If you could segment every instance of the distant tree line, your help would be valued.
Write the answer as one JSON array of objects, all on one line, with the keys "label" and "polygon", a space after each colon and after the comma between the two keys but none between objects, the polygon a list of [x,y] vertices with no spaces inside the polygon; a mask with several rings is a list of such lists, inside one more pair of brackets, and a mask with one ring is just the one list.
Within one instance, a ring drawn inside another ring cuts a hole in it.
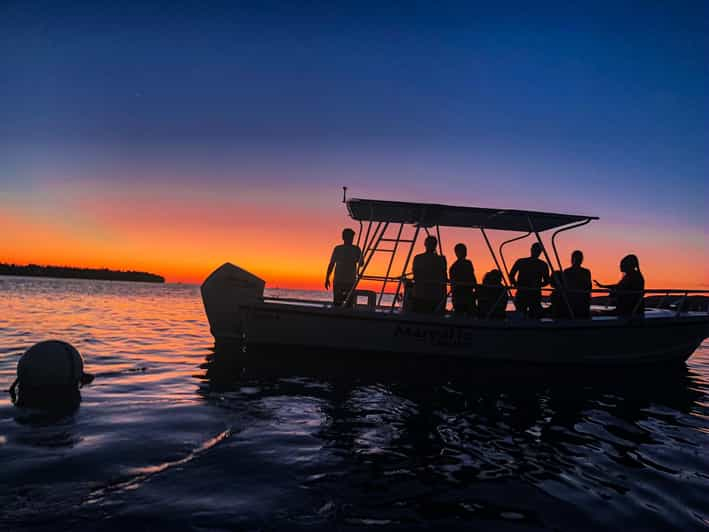
[{"label": "distant tree line", "polygon": [[58,266],[43,266],[32,264],[22,266],[11,264],[0,263],[0,275],[13,276],[42,277],[86,279],[98,280],[129,281],[160,283],[165,283],[164,277],[153,273],[134,271],[117,271],[104,268],[100,269],[70,267]]}]

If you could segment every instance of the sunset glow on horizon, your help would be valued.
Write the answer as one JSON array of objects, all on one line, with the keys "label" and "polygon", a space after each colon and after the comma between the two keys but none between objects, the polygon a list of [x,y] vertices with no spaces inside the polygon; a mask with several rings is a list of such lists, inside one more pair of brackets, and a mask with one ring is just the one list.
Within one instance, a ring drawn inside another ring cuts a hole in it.
[{"label": "sunset glow on horizon", "polygon": [[[560,252],[565,266],[573,249],[582,249],[595,279],[614,283],[619,277],[618,262],[626,253],[637,253],[649,288],[709,288],[708,196],[709,38],[701,24],[702,14],[688,7],[607,8],[598,4],[582,16],[558,4],[525,17],[510,17],[492,8],[411,9],[334,6],[326,13],[314,8],[258,7],[182,8],[170,12],[130,3],[123,10],[104,2],[61,9],[11,2],[0,8],[0,67],[10,74],[0,87],[0,262],[149,271],[165,276],[168,282],[198,283],[227,260],[265,279],[270,287],[322,289],[327,262],[344,226],[359,229],[340,200],[344,184],[355,197],[596,215],[600,220],[560,236]],[[465,242],[479,276],[494,266],[478,231],[443,231],[444,251],[451,263],[454,243]],[[529,239],[507,251],[508,262],[528,254]]]},{"label": "sunset glow on horizon", "polygon": [[[168,282],[200,283],[220,264],[229,261],[264,278],[268,287],[322,289],[324,274],[332,247],[338,244],[342,227],[358,228],[358,223],[350,219],[340,199],[341,191],[333,187],[314,203],[303,200],[304,207],[276,197],[259,199],[257,204],[235,198],[200,198],[199,193],[155,196],[132,196],[126,191],[102,191],[101,202],[91,201],[93,190],[86,196],[78,192],[65,196],[53,191],[51,204],[33,202],[41,193],[24,199],[25,209],[6,208],[0,219],[6,231],[0,262],[23,264],[57,265],[147,271],[164,275]],[[565,265],[572,249],[582,248],[595,277],[604,281],[613,281],[619,277],[618,262],[625,253],[633,252],[639,255],[646,276],[654,287],[704,288],[709,286],[706,268],[697,270],[694,265],[707,263],[702,233],[678,235],[679,227],[644,227],[645,220],[602,220],[560,236],[559,251]],[[443,228],[442,233],[444,252],[450,261],[454,260],[453,246],[460,241],[466,244],[479,275],[495,267],[478,230]],[[504,255],[509,263],[521,256],[526,256],[532,240],[528,238],[507,248]],[[494,247],[514,234],[490,231]],[[678,280],[675,272],[695,272]],[[551,233],[542,233],[548,245]],[[416,252],[422,251],[422,240],[417,245]],[[592,208],[580,212],[594,215]],[[515,209],[525,205],[515,202]],[[410,194],[405,199],[417,199]]]}]

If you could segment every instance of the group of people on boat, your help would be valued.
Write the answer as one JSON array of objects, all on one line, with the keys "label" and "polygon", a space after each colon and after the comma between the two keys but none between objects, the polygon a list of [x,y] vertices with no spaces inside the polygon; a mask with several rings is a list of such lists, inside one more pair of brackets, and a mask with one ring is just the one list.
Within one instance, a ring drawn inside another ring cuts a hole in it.
[{"label": "group of people on boat", "polygon": [[[430,234],[424,241],[424,252],[415,256],[413,262],[413,278],[405,281],[403,309],[407,311],[432,314],[445,312],[449,283],[454,314],[489,319],[505,319],[509,290],[499,269],[493,269],[484,275],[482,282],[478,283],[472,262],[467,258],[467,247],[461,242],[454,246],[456,261],[448,268],[446,256],[439,254],[438,238]],[[550,272],[547,262],[540,258],[544,250],[540,242],[535,242],[530,248],[530,256],[518,259],[509,272],[510,288],[515,289],[514,303],[516,310],[529,318],[536,319],[546,316],[557,318],[590,318],[592,279],[590,270],[582,266],[584,257],[582,251],[576,249],[571,256],[571,265],[562,271]],[[330,279],[334,269],[333,298],[335,306],[351,305],[352,293],[362,261],[361,249],[354,244],[355,231],[349,228],[342,231],[343,244],[334,247],[326,273],[325,288],[330,289]],[[610,285],[593,281],[597,287],[609,290],[611,298],[615,300],[615,313],[620,316],[642,316],[644,311],[643,297],[644,281],[637,256],[630,254],[621,259],[620,268],[623,275],[618,284]],[[551,285],[550,307],[546,309],[542,306],[542,289]]]},{"label": "group of people on boat", "polygon": [[424,241],[425,252],[413,257],[413,281],[405,289],[404,309],[420,313],[439,313],[444,311],[447,298],[447,283],[450,282],[452,299],[454,312],[459,315],[476,316],[483,318],[504,319],[507,300],[507,290],[503,283],[503,278],[500,270],[492,270],[485,275],[482,283],[478,284],[472,262],[467,257],[467,248],[464,243],[459,243],[453,248],[457,258],[448,270],[446,256],[437,253],[438,239],[430,234]]}]

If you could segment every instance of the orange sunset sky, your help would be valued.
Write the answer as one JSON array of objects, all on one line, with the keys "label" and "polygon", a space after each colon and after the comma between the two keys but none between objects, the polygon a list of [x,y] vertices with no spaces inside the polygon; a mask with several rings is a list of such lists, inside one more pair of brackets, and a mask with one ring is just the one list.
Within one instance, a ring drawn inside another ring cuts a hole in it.
[{"label": "orange sunset sky", "polygon": [[[257,183],[216,185],[205,189],[188,181],[152,186],[125,179],[118,185],[67,179],[39,184],[4,195],[0,215],[4,238],[0,261],[20,264],[29,263],[144,270],[164,275],[169,282],[199,283],[222,262],[230,261],[266,279],[268,286],[320,289],[332,245],[339,242],[341,227],[359,227],[348,217],[337,186],[301,190],[301,185],[263,186]],[[582,248],[595,278],[608,282],[618,279],[618,261],[627,251],[638,254],[649,285],[656,287],[708,287],[707,250],[701,228],[690,231],[670,216],[660,221],[650,212],[632,216],[616,216],[591,203],[579,209],[568,209],[563,202],[543,197],[540,201],[496,198],[496,192],[460,195],[436,192],[433,184],[400,194],[389,186],[367,186],[359,196],[395,199],[443,201],[482,205],[523,207],[601,215],[601,220],[561,236],[559,250],[565,263],[572,249]],[[442,231],[444,251],[452,261],[454,243],[465,242],[477,271],[483,273],[494,266],[478,230],[448,229]],[[507,261],[526,254],[531,240],[509,246]],[[509,235],[492,232],[495,242]],[[475,201],[477,197],[490,195],[489,201]]]},{"label": "orange sunset sky", "polygon": [[[589,6],[580,12],[560,4],[551,9],[498,10],[494,5],[450,8],[383,6],[379,17],[355,6],[321,10],[280,4],[276,10],[234,6],[220,15],[185,6],[167,12],[139,3],[50,7],[11,2],[0,13],[0,262],[143,270],[164,275],[169,282],[199,283],[222,262],[230,261],[266,279],[269,287],[322,288],[327,261],[344,225],[356,228],[340,201],[343,184],[357,197],[598,215],[601,221],[560,237],[560,249],[565,264],[574,248],[582,249],[595,278],[608,284],[619,279],[618,262],[626,253],[637,253],[648,287],[709,288],[708,214],[709,46],[704,18],[685,5]],[[444,232],[444,251],[451,260],[455,242],[465,242],[479,275],[494,267],[477,232]],[[528,254],[529,241],[509,248],[508,260]]]}]

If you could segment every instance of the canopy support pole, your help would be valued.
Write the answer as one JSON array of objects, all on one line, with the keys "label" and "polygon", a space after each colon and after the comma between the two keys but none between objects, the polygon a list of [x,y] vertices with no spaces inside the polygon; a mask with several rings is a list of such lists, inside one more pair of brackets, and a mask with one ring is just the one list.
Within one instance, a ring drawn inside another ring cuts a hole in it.
[{"label": "canopy support pole", "polygon": [[[403,281],[405,277],[407,268],[414,250],[420,230],[420,226],[416,224],[416,227],[413,238],[402,269],[402,273],[398,281],[397,286],[392,303],[392,310],[395,307]],[[403,301],[402,303],[402,311],[403,309]]]},{"label": "canopy support pole", "polygon": [[[480,226],[480,229],[491,255],[498,270],[502,273],[499,262],[484,228]],[[504,276],[502,276],[503,283],[505,287],[508,298],[512,298],[510,287]],[[493,305],[493,309],[495,308]]]},{"label": "canopy support pole", "polygon": [[500,257],[505,270],[506,275],[509,283],[511,284],[511,280],[509,276],[509,272],[504,256],[503,251],[503,247],[510,243],[523,239],[531,235],[531,230],[524,235],[513,238],[505,241],[500,244],[499,249]]},{"label": "canopy support pole", "polygon": [[436,233],[438,244],[439,250],[439,254],[443,257],[442,244],[440,233],[440,230],[439,225],[436,225]]},{"label": "canopy support pole", "polygon": [[[553,233],[551,238],[552,248],[558,264],[563,286],[563,292],[565,296],[565,299],[568,299],[567,285],[563,267],[560,258],[556,245],[556,238],[559,233],[569,230],[581,227],[590,223],[591,219],[589,218],[582,222],[558,229]],[[569,308],[571,319],[575,318],[569,302],[567,300],[567,304]]]},{"label": "canopy support pole", "polygon": [[[539,233],[535,228],[531,218],[528,215],[527,219],[531,230],[535,235],[545,257],[547,262],[551,269],[550,275],[550,279],[554,280],[554,267]],[[574,314],[566,290],[565,283],[561,282],[561,286],[555,288],[559,289],[569,312],[569,316],[574,320]],[[561,268],[560,261],[559,263]],[[557,258],[558,260],[558,253]]]},{"label": "canopy support pole", "polygon": [[368,222],[367,229],[363,244],[361,249],[362,257],[364,257],[365,253],[366,253],[369,241],[370,232],[372,227],[373,222],[370,219]]},{"label": "canopy support pole", "polygon": [[[364,272],[375,254],[380,243],[389,225],[389,222],[385,222],[381,228],[382,224],[383,223],[379,222],[376,227],[368,246],[368,248],[364,255],[367,258],[362,266],[362,273]],[[369,254],[368,258],[366,255],[367,251]]]},{"label": "canopy support pole", "polygon": [[392,249],[390,258],[384,278],[380,292],[377,305],[381,305],[385,289],[389,279],[389,275],[392,267],[398,246],[400,242],[402,231],[403,231],[404,223],[400,223],[398,232]]},{"label": "canopy support pole", "polygon": [[551,238],[552,248],[559,266],[559,270],[563,273],[563,269],[557,249],[555,240],[558,234],[565,231],[581,227],[590,223],[591,219],[589,218],[582,222],[565,227],[560,228],[553,233]]},{"label": "canopy support pole", "polygon": [[[363,276],[370,262],[377,250],[377,248],[390,222],[385,222],[380,233],[379,229],[383,222],[378,222],[371,240],[362,255],[362,257],[367,257],[361,268],[359,270],[357,277],[345,299],[345,305],[349,304],[352,296]],[[368,258],[366,253],[369,253]]]}]

